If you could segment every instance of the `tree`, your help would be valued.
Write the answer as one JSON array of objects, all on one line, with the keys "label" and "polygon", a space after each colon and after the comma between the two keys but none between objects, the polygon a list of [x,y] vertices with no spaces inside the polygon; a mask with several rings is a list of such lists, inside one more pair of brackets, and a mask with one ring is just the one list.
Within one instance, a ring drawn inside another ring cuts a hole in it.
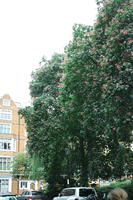
[{"label": "tree", "polygon": [[30,164],[29,158],[28,154],[24,153],[18,153],[13,159],[12,170],[13,168],[13,176],[16,178],[23,177],[27,178],[29,177],[30,167],[29,168]]},{"label": "tree", "polygon": [[[132,93],[133,85],[132,66],[133,62],[132,55],[132,41],[131,37],[132,23],[132,11],[133,13],[132,1],[116,0],[118,1],[109,0],[105,1],[98,1],[99,4],[100,2],[98,19],[95,25],[91,28],[86,26],[78,25],[74,26],[73,38],[72,42],[68,45],[66,52],[67,57],[67,61],[64,67],[65,76],[64,81],[62,104],[65,112],[67,124],[67,132],[70,138],[70,144],[75,146],[75,151],[79,152],[78,158],[79,156],[78,165],[80,162],[81,170],[81,182],[86,183],[88,173],[91,178],[100,176],[104,178],[108,178],[112,176],[122,176],[124,172],[124,167],[126,160],[124,159],[121,166],[121,173],[120,170],[120,165],[116,158],[123,156],[124,151],[121,150],[121,143],[126,149],[127,152],[130,147],[131,141],[131,133],[133,128],[132,124]],[[93,158],[97,158],[96,163],[94,160],[91,162]],[[114,172],[119,170],[119,175]],[[96,169],[93,174],[93,170],[96,165]]]},{"label": "tree", "polygon": [[100,112],[102,113],[104,121],[104,126],[103,128],[104,134],[107,140],[108,155],[110,162],[110,166],[114,169],[110,172],[115,175],[115,171],[119,170],[119,165],[116,164],[116,159],[119,152],[121,142],[126,148],[130,148],[131,139],[131,133],[133,128],[132,117],[133,103],[132,105],[133,98],[132,94],[133,84],[132,67],[133,63],[132,54],[132,39],[131,39],[133,24],[132,25],[133,15],[132,16],[133,8],[133,4],[131,0],[127,1],[123,0],[106,0],[102,1],[102,5],[99,9],[99,13],[98,17],[97,22],[94,28],[93,40],[94,42],[94,48],[93,50],[96,55],[100,55],[98,60],[101,67],[100,71],[100,75],[103,79],[104,82],[102,88],[103,92],[100,104]]},{"label": "tree", "polygon": [[61,64],[63,61],[63,55],[58,54],[54,54],[51,60],[44,60],[43,58],[43,63],[41,63],[41,67],[37,71],[32,74],[32,80],[30,84],[30,89],[33,100],[33,106],[24,108],[19,111],[26,120],[28,135],[28,148],[30,155],[40,159],[43,167],[43,178],[49,183],[48,190],[52,191],[53,195],[58,189],[58,184],[62,184],[61,176],[62,174],[62,159],[65,149],[64,147],[65,143],[64,135],[62,134],[63,130],[62,126],[60,124],[60,113],[61,113],[59,104],[58,104],[57,100],[59,93],[59,89],[60,83],[59,81],[62,75],[62,68]]},{"label": "tree", "polygon": [[[42,59],[41,63],[41,67],[32,74],[32,80],[30,84],[30,89],[33,100],[33,106],[20,110],[20,112],[26,121],[28,134],[28,148],[31,156],[42,158],[40,167],[43,167],[43,176],[49,184],[49,190],[54,194],[60,187],[64,185],[64,177],[78,181],[80,184],[85,185],[88,183],[88,179],[105,178],[107,179],[113,176],[118,177],[122,176],[125,170],[126,165],[129,165],[130,159],[127,159],[128,155],[132,155],[130,150],[131,134],[133,127],[132,119],[133,113],[132,114],[133,107],[132,103],[133,97],[133,85],[132,66],[133,62],[132,55],[132,41],[131,37],[132,25],[132,13],[133,9],[131,0],[105,0],[101,1],[97,1],[98,5],[98,16],[97,21],[93,27],[82,25],[74,25],[73,30],[73,38],[65,49],[65,55],[55,54],[50,60]],[[127,169],[131,172],[132,165]]]},{"label": "tree", "polygon": [[[62,91],[61,95],[62,97],[61,101],[64,113],[65,122],[64,125],[66,128],[66,134],[69,139],[68,146],[71,150],[70,151],[69,159],[72,167],[73,163],[73,154],[78,156],[77,162],[75,162],[76,166],[74,172],[75,175],[80,173],[80,184],[84,185],[88,184],[88,179],[93,177],[92,161],[93,163],[93,152],[95,149],[95,156],[96,154],[96,143],[98,142],[98,138],[96,137],[93,118],[92,117],[94,114],[93,105],[99,95],[99,91],[95,88],[98,86],[94,84],[96,71],[97,67],[97,62],[96,57],[91,54],[92,45],[93,45],[92,41],[91,36],[92,27],[77,24],[73,28],[73,40],[69,44],[66,49],[66,54],[67,60],[64,66],[64,71],[65,75],[64,77]],[[86,118],[86,108],[88,107],[87,115],[88,113],[88,118]],[[94,92],[97,90],[97,93]]]}]

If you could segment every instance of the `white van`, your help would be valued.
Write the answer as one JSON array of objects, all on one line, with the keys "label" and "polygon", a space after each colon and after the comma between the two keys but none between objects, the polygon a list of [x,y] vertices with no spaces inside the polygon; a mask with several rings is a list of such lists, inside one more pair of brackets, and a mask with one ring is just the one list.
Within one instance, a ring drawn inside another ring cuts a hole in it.
[{"label": "white van", "polygon": [[97,198],[97,194],[94,188],[90,187],[72,187],[70,188],[64,188],[61,192],[58,197],[54,197],[53,200],[83,200],[88,199],[86,198],[90,195],[95,195]]}]

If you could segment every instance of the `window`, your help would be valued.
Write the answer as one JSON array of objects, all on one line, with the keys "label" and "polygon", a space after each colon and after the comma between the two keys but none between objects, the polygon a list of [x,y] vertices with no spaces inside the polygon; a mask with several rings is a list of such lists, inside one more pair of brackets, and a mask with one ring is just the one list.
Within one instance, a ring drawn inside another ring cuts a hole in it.
[{"label": "window", "polygon": [[0,193],[7,193],[9,190],[9,179],[0,179]]},{"label": "window", "polygon": [[43,195],[43,193],[39,191],[32,191],[32,195]]},{"label": "window", "polygon": [[13,111],[9,110],[0,109],[0,119],[5,120],[11,120],[12,118],[12,112]]},{"label": "window", "polygon": [[6,106],[10,106],[10,100],[8,99],[3,99],[3,105]]},{"label": "window", "polygon": [[11,169],[11,158],[9,157],[0,157],[0,170],[3,171],[10,171]]},{"label": "window", "polygon": [[0,124],[0,133],[2,133],[9,134],[11,129],[11,125],[9,124]]},{"label": "window", "polygon": [[79,192],[79,196],[84,197],[86,197],[91,194],[95,194],[95,193],[93,189],[80,189]]},{"label": "window", "polygon": [[14,139],[10,139],[0,138],[0,150],[11,151],[15,151],[16,149],[16,140]]},{"label": "window", "polygon": [[65,189],[61,192],[61,196],[68,196],[75,195],[75,191],[77,190],[73,189]]},{"label": "window", "polygon": [[21,189],[25,189],[28,188],[28,182],[26,181],[21,181],[20,183],[20,187]]}]

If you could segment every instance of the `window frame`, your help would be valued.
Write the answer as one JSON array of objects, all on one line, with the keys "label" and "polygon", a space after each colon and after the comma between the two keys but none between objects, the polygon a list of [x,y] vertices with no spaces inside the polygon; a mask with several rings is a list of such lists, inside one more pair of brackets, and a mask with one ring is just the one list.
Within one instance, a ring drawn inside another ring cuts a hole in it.
[{"label": "window frame", "polygon": [[2,101],[4,106],[10,106],[11,105],[11,101],[8,99],[3,99],[3,101]]},{"label": "window frame", "polygon": [[[1,130],[1,125],[3,125],[3,130],[7,130],[4,132],[0,130],[0,134],[11,134],[11,124],[9,123],[0,123],[0,128]],[[5,125],[9,126],[5,128],[4,125],[7,126]],[[10,131],[7,131],[8,130]]]},{"label": "window frame", "polygon": [[[1,168],[0,168],[0,171],[7,171],[8,172],[8,171],[12,171],[12,169],[11,169],[11,162],[13,161],[11,160],[11,156],[0,156],[0,166]],[[4,158],[6,159],[6,162],[3,162]],[[10,162],[7,162],[7,159],[9,159],[10,160]],[[2,162],[1,159],[3,159]],[[10,164],[9,163],[10,163]],[[5,166],[4,166],[5,165]],[[4,167],[3,166],[4,166]],[[5,166],[6,166],[6,167]],[[4,167],[5,167],[5,168]]]},{"label": "window frame", "polygon": [[[0,151],[14,151],[15,153],[16,149],[16,139],[12,138],[0,138]],[[8,148],[8,146],[10,143],[10,148]],[[7,145],[7,149],[6,147]],[[2,147],[4,148],[1,148]]]},{"label": "window frame", "polygon": [[[20,181],[19,188],[22,189],[28,189],[28,181]],[[24,186],[23,188],[24,183],[25,184],[27,184],[27,187]]]},{"label": "window frame", "polygon": [[[9,191],[9,187],[10,181],[8,178],[0,178],[0,190],[1,188],[0,192],[4,193],[3,192],[8,192]],[[5,182],[3,181],[7,181],[8,183],[9,184],[5,184],[5,185],[9,186],[7,187],[7,191],[5,190],[6,191],[1,190],[4,189],[2,187],[4,184],[1,182]]]},{"label": "window frame", "polygon": [[0,120],[12,120],[12,110],[6,109],[0,109]]}]

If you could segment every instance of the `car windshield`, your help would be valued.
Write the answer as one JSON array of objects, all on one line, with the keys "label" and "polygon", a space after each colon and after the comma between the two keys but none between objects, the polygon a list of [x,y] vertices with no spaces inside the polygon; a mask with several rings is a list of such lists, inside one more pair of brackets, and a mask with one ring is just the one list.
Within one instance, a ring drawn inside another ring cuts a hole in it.
[{"label": "car windshield", "polygon": [[61,196],[70,196],[75,195],[75,189],[66,189],[61,192]]},{"label": "car windshield", "polygon": [[86,197],[91,194],[95,194],[95,193],[93,189],[80,189],[79,192],[79,196],[84,197]]}]

